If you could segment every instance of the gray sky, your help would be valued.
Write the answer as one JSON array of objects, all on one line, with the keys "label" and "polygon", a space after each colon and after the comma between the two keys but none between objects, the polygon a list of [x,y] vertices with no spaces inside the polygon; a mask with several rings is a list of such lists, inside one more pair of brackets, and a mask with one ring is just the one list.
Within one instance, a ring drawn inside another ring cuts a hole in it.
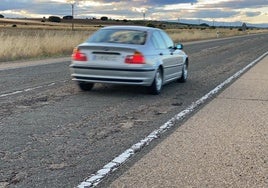
[{"label": "gray sky", "polygon": [[0,0],[0,14],[2,14],[6,17],[15,18],[27,17],[28,18],[36,18],[47,17],[53,15],[60,16],[60,17],[71,14],[71,3],[75,3],[75,17],[80,18],[86,18],[106,16],[113,19],[143,19],[143,12],[146,16],[146,19],[155,20],[193,20],[197,21],[199,20],[211,22],[213,21],[220,22],[244,22],[254,24],[264,24],[268,27],[268,0],[124,0],[75,0]]}]

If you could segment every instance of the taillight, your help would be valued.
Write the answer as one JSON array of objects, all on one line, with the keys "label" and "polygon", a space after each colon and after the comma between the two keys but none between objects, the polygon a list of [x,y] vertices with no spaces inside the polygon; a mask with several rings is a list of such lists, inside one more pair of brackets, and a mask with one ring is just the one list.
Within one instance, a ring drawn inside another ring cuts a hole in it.
[{"label": "taillight", "polygon": [[125,61],[125,63],[130,64],[145,64],[145,59],[142,53],[141,53],[137,51],[132,55],[130,55],[126,56]]},{"label": "taillight", "polygon": [[78,61],[87,61],[87,56],[83,53],[80,52],[79,49],[75,48],[73,51],[72,58],[73,60]]}]

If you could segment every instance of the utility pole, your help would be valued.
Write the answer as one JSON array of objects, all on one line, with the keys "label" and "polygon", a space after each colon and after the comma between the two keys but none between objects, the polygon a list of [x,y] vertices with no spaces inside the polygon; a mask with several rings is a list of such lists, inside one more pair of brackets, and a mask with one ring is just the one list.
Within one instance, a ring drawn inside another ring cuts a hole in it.
[{"label": "utility pole", "polygon": [[143,19],[145,22],[145,14],[146,14],[144,10],[143,15]]},{"label": "utility pole", "polygon": [[72,8],[72,32],[74,29],[74,3],[71,4]]},{"label": "utility pole", "polygon": [[72,30],[74,30],[74,6],[76,2],[76,0],[67,0],[65,1],[69,4],[71,4],[71,8],[72,18]]}]

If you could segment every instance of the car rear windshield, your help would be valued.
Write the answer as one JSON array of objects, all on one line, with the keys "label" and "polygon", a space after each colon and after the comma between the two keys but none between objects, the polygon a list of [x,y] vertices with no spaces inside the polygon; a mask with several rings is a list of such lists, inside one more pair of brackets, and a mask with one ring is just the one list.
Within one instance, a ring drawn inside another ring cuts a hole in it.
[{"label": "car rear windshield", "polygon": [[146,40],[146,36],[147,36],[145,31],[129,30],[108,29],[102,29],[93,34],[87,41],[87,42],[102,43],[114,43],[129,44],[144,45]]}]

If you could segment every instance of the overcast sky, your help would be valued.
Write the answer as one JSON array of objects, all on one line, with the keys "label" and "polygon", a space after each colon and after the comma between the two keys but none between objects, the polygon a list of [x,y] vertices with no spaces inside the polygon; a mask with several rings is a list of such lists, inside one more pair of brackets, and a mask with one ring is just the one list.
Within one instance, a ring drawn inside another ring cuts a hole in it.
[{"label": "overcast sky", "polygon": [[145,13],[145,18],[149,20],[195,20],[196,22],[205,20],[209,22],[235,22],[239,21],[254,24],[264,24],[268,27],[268,0],[75,0],[0,0],[0,13],[6,17],[19,18],[23,17],[32,18],[37,18],[48,17],[52,15],[60,16],[71,15],[71,3],[75,2],[74,11],[75,11],[74,16],[78,18],[99,18],[102,16],[106,16],[113,19],[143,19],[143,13]]}]

